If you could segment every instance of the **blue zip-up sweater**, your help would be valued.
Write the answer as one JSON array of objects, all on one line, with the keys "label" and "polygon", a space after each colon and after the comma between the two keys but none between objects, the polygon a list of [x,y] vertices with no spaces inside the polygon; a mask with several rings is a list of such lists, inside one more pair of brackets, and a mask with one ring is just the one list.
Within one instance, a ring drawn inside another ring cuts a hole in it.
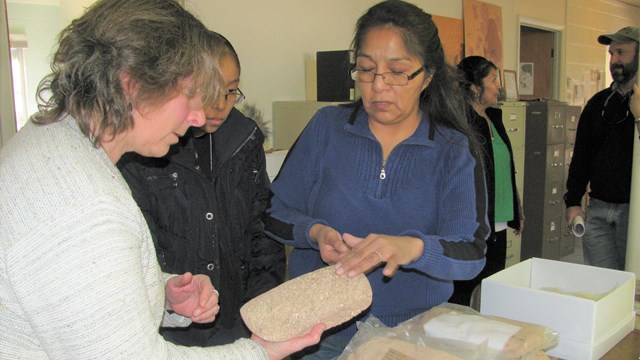
[{"label": "blue zip-up sweater", "polygon": [[490,230],[487,219],[486,191],[481,160],[474,158],[469,149],[467,138],[459,132],[441,126],[434,130],[425,114],[415,133],[392,150],[387,161],[383,162],[381,146],[369,128],[366,111],[360,109],[356,117],[350,120],[353,107],[334,106],[321,109],[311,120],[290,151],[279,174],[272,184],[273,197],[266,225],[267,233],[283,243],[294,247],[289,259],[289,273],[292,278],[310,272],[326,265],[321,260],[317,244],[309,239],[309,229],[316,223],[329,225],[339,232],[364,237],[371,233],[416,237],[424,240],[424,254],[416,261],[404,266],[391,278],[384,278],[381,266],[367,275],[373,290],[373,303],[369,311],[353,320],[343,334],[351,336],[355,331],[355,320],[362,319],[370,312],[391,327],[448,300],[453,290],[452,280],[473,279],[485,265],[485,242]]}]

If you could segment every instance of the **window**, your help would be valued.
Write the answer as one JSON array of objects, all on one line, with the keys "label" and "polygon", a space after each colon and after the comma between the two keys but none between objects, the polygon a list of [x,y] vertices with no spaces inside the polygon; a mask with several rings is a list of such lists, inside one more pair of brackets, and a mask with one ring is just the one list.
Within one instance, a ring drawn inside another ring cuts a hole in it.
[{"label": "window", "polygon": [[18,130],[25,125],[28,119],[27,100],[27,95],[28,91],[27,86],[25,57],[24,54],[27,49],[27,37],[23,34],[10,34],[11,59],[14,97],[16,120],[16,130]]}]

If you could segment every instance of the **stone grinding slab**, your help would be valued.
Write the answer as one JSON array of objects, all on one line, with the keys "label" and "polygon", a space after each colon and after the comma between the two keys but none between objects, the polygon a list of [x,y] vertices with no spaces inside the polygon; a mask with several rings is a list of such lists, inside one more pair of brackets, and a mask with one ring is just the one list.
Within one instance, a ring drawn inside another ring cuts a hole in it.
[{"label": "stone grinding slab", "polygon": [[240,310],[241,316],[248,328],[256,335],[268,341],[279,342],[309,333],[313,326],[319,323],[324,323],[327,329],[334,327],[351,319],[369,307],[372,301],[372,291],[368,280],[365,275],[361,274],[353,278],[345,276],[338,276],[335,272],[335,266],[328,266],[288,281],[273,289],[247,302]]}]

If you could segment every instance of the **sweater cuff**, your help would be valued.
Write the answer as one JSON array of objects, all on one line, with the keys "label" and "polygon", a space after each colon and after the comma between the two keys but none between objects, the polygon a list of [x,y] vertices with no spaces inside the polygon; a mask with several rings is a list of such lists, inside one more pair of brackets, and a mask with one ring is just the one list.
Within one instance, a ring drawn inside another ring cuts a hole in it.
[{"label": "sweater cuff", "polygon": [[172,311],[165,310],[165,312],[161,323],[161,327],[165,327],[176,328],[186,327],[192,324],[192,322],[190,318],[180,315]]},{"label": "sweater cuff", "polygon": [[312,240],[309,235],[310,229],[313,225],[318,224],[326,225],[328,226],[326,221],[318,219],[313,219],[308,222],[300,224],[296,224],[293,229],[294,241],[295,246],[301,248],[305,247],[309,247],[316,250],[320,250],[319,249],[318,243]]},{"label": "sweater cuff", "polygon": [[249,339],[241,338],[233,343],[214,347],[218,350],[222,350],[225,355],[224,359],[262,360],[268,359],[269,355],[264,347]]},{"label": "sweater cuff", "polygon": [[409,230],[407,231],[403,232],[399,235],[404,236],[414,237],[420,239],[423,243],[423,252],[418,259],[406,265],[402,266],[404,268],[417,269],[421,269],[425,267],[429,262],[434,260],[435,257],[429,253],[430,248],[429,246],[429,242],[422,237],[424,236],[421,232],[414,230]]}]

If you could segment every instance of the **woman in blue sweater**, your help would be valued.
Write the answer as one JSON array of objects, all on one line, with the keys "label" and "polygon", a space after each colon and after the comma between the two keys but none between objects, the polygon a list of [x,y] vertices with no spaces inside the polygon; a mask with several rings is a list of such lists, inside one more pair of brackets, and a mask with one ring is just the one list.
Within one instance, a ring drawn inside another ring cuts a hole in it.
[{"label": "woman in blue sweater", "polygon": [[273,196],[266,225],[268,234],[283,243],[294,247],[289,260],[290,277],[295,277],[334,263],[338,273],[348,276],[366,273],[373,289],[373,304],[369,310],[322,340],[320,346],[305,352],[305,359],[330,359],[338,356],[356,331],[355,321],[372,314],[391,327],[447,300],[453,292],[453,280],[473,279],[485,265],[485,242],[490,230],[487,219],[487,203],[483,168],[465,116],[465,106],[450,67],[446,65],[436,26],[429,15],[414,5],[398,0],[391,0],[374,5],[358,20],[353,44],[357,62],[351,72],[363,96],[351,106],[324,107],[312,119],[294,145],[272,186]]}]

